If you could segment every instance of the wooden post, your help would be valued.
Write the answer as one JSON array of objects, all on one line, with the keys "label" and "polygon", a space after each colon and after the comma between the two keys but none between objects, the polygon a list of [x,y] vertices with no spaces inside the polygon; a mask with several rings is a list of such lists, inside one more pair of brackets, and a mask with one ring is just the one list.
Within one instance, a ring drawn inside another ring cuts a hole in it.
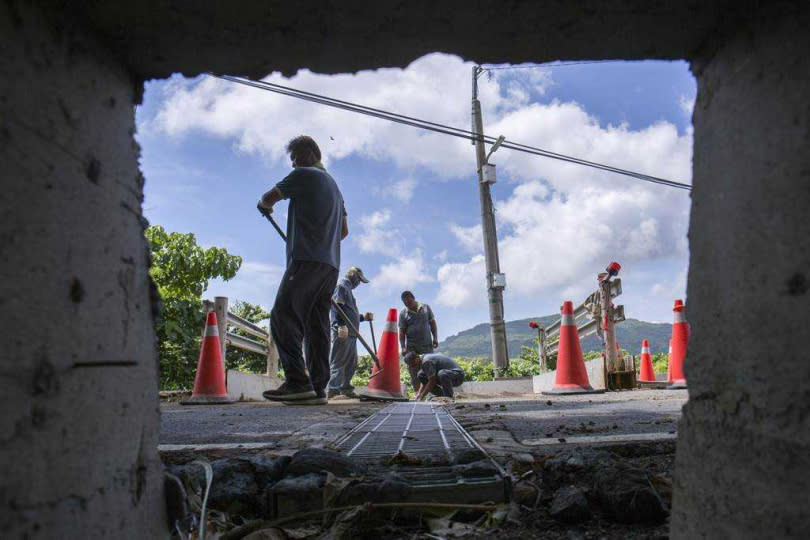
[{"label": "wooden post", "polygon": [[542,326],[538,328],[538,346],[539,358],[541,366],[541,373],[545,373],[548,369],[547,357],[546,342],[546,334],[545,327]]},{"label": "wooden post", "polygon": [[609,388],[609,374],[618,370],[615,334],[612,305],[610,291],[610,284],[607,274],[603,273],[599,275],[599,286],[601,310],[601,324],[603,332],[603,339],[606,374],[606,388]]},{"label": "wooden post", "polygon": [[273,339],[269,320],[268,323],[267,353],[266,367],[266,374],[273,380],[278,380],[278,372],[279,356]]},{"label": "wooden post", "polygon": [[227,297],[218,297],[220,296],[214,298],[214,311],[216,314],[218,326],[218,330],[223,364],[224,375],[227,376],[227,369],[225,368],[226,360],[226,349],[227,327],[228,299]]}]

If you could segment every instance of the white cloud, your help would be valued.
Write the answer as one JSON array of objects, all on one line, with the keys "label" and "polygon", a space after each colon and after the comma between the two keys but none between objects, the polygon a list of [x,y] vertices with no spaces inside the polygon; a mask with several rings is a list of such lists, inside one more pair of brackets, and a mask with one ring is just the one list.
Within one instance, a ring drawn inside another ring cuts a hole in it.
[{"label": "white cloud", "polygon": [[405,179],[394,182],[391,187],[391,193],[394,198],[403,203],[409,203],[413,196],[418,182],[412,178],[407,178]]},{"label": "white cloud", "polygon": [[399,257],[394,261],[382,265],[378,274],[371,279],[371,287],[376,293],[385,294],[412,288],[420,283],[426,283],[434,281],[431,275],[427,273],[424,265],[423,254],[420,249],[416,249],[410,255]]},{"label": "white cloud", "polygon": [[440,251],[433,256],[433,259],[439,262],[443,262],[447,260],[448,256],[448,251],[449,250],[445,249]]},{"label": "white cloud", "polygon": [[371,214],[362,216],[359,220],[361,228],[360,232],[353,237],[361,251],[365,253],[379,253],[393,257],[402,252],[403,244],[402,240],[399,235],[398,230],[390,225],[391,217],[391,213],[390,209],[382,209]]},{"label": "white cloud", "polygon": [[686,96],[682,95],[679,100],[679,105],[684,114],[691,117],[693,113],[695,102],[695,98],[687,98]]},{"label": "white cloud", "polygon": [[[505,149],[492,156],[498,165],[499,182],[493,186],[502,270],[507,274],[507,296],[580,294],[592,289],[594,273],[610,261],[649,263],[662,258],[687,258],[688,193],[589,168]],[[386,161],[409,172],[417,168],[442,179],[469,178],[473,175],[469,142],[203,77],[193,82],[174,82],[166,87],[164,102],[152,126],[175,137],[201,130],[233,141],[237,149],[284,163],[283,144],[298,133],[309,133],[321,143],[326,159],[339,159],[352,155]],[[663,121],[637,130],[625,125],[603,125],[579,103],[555,101],[544,103],[531,102],[553,83],[549,71],[527,70],[516,75],[499,72],[491,80],[481,79],[479,89],[487,133],[556,152],[688,183],[691,182],[692,130],[680,135],[676,125]],[[314,74],[304,70],[288,80],[274,73],[267,80],[453,126],[469,127],[469,74],[472,63],[439,53],[420,58],[405,69],[384,69],[332,76]],[[362,252],[383,254],[397,259],[381,267],[377,287],[406,288],[430,280],[420,250],[407,257],[398,256],[410,249],[391,222],[391,210],[382,210],[361,218],[355,240]],[[451,231],[468,255],[427,257],[442,263],[436,275],[439,285],[436,301],[449,307],[486,306],[480,227],[452,226]],[[408,178],[391,182],[391,196],[402,203],[411,200],[417,183]],[[694,102],[683,96],[678,103],[690,115]]]},{"label": "white cloud", "polygon": [[469,227],[463,227],[453,223],[454,224],[450,224],[450,230],[464,250],[471,253],[479,253],[483,250],[482,227],[480,224]]}]

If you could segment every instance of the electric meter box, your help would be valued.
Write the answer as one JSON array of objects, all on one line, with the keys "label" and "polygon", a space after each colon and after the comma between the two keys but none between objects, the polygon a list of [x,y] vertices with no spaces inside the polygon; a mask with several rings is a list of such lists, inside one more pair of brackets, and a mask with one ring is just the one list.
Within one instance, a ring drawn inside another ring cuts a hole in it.
[{"label": "electric meter box", "polygon": [[506,286],[506,279],[505,274],[501,273],[495,273],[491,275],[490,282],[491,280],[490,286],[493,288],[499,288],[504,289]]},{"label": "electric meter box", "polygon": [[496,168],[495,164],[485,164],[483,167],[483,183],[492,184],[496,183]]}]

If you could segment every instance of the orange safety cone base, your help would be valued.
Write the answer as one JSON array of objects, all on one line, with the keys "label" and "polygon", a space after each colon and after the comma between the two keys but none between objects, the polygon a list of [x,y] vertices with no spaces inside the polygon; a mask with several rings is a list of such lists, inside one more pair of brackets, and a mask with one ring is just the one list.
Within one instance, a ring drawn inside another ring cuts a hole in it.
[{"label": "orange safety cone base", "polygon": [[585,388],[577,387],[573,387],[571,388],[554,388],[550,390],[541,392],[541,394],[546,395],[563,395],[586,394],[598,394],[605,393],[605,389],[594,389],[590,387]]},{"label": "orange safety cone base", "polygon": [[231,404],[237,402],[227,396],[223,397],[199,395],[197,396],[193,396],[187,400],[184,400],[179,403],[182,405],[198,405],[221,404]]},{"label": "orange safety cone base", "polygon": [[395,394],[382,390],[375,390],[368,389],[358,392],[358,396],[361,401],[400,401],[405,402],[409,401],[409,398],[400,394]]},{"label": "orange safety cone base", "polygon": [[391,308],[388,313],[378,349],[378,355],[381,365],[381,371],[374,366],[372,372],[372,377],[367,388],[356,393],[361,400],[388,401],[408,401],[407,396],[401,393],[399,362],[399,352],[398,331],[397,327],[398,315],[396,308]]}]

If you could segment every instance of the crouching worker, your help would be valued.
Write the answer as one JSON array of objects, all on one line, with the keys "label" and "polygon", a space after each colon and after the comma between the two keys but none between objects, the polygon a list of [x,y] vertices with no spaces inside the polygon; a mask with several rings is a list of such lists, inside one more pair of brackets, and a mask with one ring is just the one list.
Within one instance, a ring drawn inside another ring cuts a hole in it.
[{"label": "crouching worker", "polygon": [[357,336],[350,328],[359,329],[360,322],[373,320],[373,313],[360,314],[356,302],[353,291],[360,283],[370,283],[358,267],[351,267],[346,273],[344,278],[339,281],[332,298],[335,303],[339,305],[346,317],[350,319],[350,326],[333,305],[330,316],[332,332],[331,353],[329,362],[330,366],[330,375],[327,397],[332,398],[341,394],[351,398],[357,397],[350,382],[355,373],[357,364]]},{"label": "crouching worker", "polygon": [[438,354],[428,354],[421,356],[413,352],[405,354],[404,360],[409,368],[417,372],[418,387],[416,401],[422,401],[428,393],[441,397],[454,398],[454,387],[460,386],[464,379],[464,371],[455,361],[446,355]]}]

